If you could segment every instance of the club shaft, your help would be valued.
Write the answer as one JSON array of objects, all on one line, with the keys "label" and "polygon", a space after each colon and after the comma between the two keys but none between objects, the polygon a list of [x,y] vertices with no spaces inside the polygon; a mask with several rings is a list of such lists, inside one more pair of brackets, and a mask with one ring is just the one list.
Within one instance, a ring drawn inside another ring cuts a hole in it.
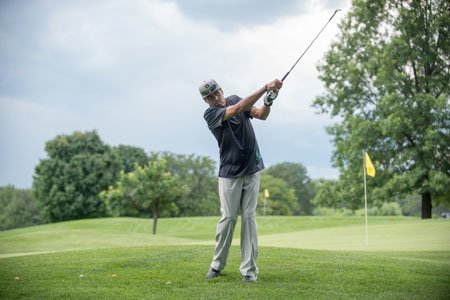
[{"label": "club shaft", "polygon": [[335,10],[335,11],[328,21],[323,27],[320,31],[312,41],[301,55],[290,69],[283,77],[280,81],[284,81],[297,64],[308,50],[315,41],[326,27],[333,18],[338,11],[341,11],[339,10]]}]

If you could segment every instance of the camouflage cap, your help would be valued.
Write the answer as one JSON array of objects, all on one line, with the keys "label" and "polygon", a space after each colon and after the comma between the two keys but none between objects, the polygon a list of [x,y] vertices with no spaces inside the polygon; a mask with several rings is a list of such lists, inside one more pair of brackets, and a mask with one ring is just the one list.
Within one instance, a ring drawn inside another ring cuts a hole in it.
[{"label": "camouflage cap", "polygon": [[200,85],[199,90],[202,97],[204,99],[221,88],[217,83],[215,80],[211,79],[206,81],[205,81]]}]

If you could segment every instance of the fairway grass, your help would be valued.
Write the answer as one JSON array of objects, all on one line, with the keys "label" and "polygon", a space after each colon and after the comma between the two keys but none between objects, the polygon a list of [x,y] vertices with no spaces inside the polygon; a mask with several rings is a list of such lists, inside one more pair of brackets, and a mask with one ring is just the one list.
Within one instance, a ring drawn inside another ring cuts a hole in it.
[{"label": "fairway grass", "polygon": [[149,247],[102,249],[5,258],[0,259],[0,298],[5,299],[178,299],[447,299],[450,292],[450,252],[350,252],[292,249],[261,247],[258,261],[260,272],[257,283],[242,283],[239,271],[240,256],[238,247],[232,247],[228,264],[221,277],[211,280],[204,279],[208,268],[213,250],[212,246],[155,246]]},{"label": "fairway grass", "polygon": [[257,284],[242,283],[239,271],[240,258],[239,247],[239,221],[228,263],[220,278],[210,280],[204,279],[213,254],[214,232],[218,217],[160,219],[156,236],[151,234],[152,220],[133,218],[113,218],[82,220],[43,225],[0,232],[0,299],[300,299],[448,299],[450,294],[450,221],[437,219],[428,220],[400,217],[373,217],[369,219],[369,247],[365,243],[364,217],[258,217],[260,244],[258,262],[260,273]]},{"label": "fairway grass", "polygon": [[[418,218],[394,217],[369,217],[369,246],[366,245],[365,236],[364,217],[315,217],[258,217],[259,245],[264,246],[332,250],[385,251],[450,251],[450,221],[442,219],[422,220]],[[0,232],[0,258],[19,255],[65,251],[125,247],[177,245],[214,245],[215,229],[219,217],[195,217],[193,218],[171,218],[158,220],[157,235],[151,235],[152,220],[136,218],[113,218],[93,219],[63,222]],[[239,244],[240,222],[238,222],[235,232],[234,246]]]}]

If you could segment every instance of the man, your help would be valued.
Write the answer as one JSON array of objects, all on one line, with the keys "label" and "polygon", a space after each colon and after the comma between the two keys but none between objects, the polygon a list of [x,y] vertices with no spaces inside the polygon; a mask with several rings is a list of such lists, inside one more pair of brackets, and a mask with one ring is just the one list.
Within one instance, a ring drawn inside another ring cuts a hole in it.
[{"label": "man", "polygon": [[242,218],[241,233],[241,254],[242,258],[240,269],[244,282],[253,282],[257,280],[258,269],[256,265],[256,260],[258,248],[256,214],[257,198],[259,190],[260,172],[264,167],[250,119],[255,118],[264,120],[270,115],[270,108],[274,98],[264,97],[264,104],[259,109],[253,105],[267,92],[272,91],[277,92],[282,86],[282,81],[274,80],[243,99],[235,95],[225,98],[222,90],[215,80],[210,79],[201,84],[199,90],[203,98],[209,107],[204,114],[208,127],[217,140],[220,150],[219,185],[219,194],[221,206],[221,218],[217,225],[216,234],[216,242],[214,256],[209,270],[206,275],[207,278],[214,278],[220,276],[221,270],[225,267],[239,211],[240,209]]}]

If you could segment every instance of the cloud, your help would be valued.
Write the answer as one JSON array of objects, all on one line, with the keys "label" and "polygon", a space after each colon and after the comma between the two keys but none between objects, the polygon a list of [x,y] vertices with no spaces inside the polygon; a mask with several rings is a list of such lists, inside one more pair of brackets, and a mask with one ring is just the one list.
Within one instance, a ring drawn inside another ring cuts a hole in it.
[{"label": "cloud", "polygon": [[200,0],[192,0],[190,1],[176,1],[177,4],[187,16],[193,19],[205,21],[212,24],[225,31],[234,30],[241,27],[257,25],[276,21],[280,16],[291,15],[297,13],[303,2],[294,0],[286,0],[282,2],[269,1],[247,0],[214,1]]},{"label": "cloud", "polygon": [[[0,171],[0,184],[15,183],[20,186],[30,186],[32,169],[43,156],[44,143],[62,132],[68,134],[76,130],[97,130],[104,141],[112,145],[127,144],[142,147],[147,151],[168,151],[206,155],[218,160],[217,144],[205,125],[202,114],[206,106],[198,94],[198,86],[204,79],[215,78],[222,86],[226,94],[248,95],[268,81],[284,75],[330,16],[329,1],[288,1],[274,9],[264,2],[250,1],[217,2],[218,9],[211,14],[204,1],[108,1],[104,0],[67,2],[41,0],[34,2],[0,2],[0,55],[1,143],[9,146],[0,148],[0,165],[11,159],[19,160],[13,149],[27,149],[20,170],[12,170],[11,166]],[[321,170],[332,169],[329,162],[331,146],[323,128],[331,122],[327,116],[315,114],[310,102],[322,89],[315,66],[337,31],[337,20],[326,29],[288,78],[267,122],[253,122],[267,166],[282,161],[298,161]],[[241,22],[240,18],[258,5],[257,13]],[[17,136],[31,137],[31,142]]]},{"label": "cloud", "polygon": [[259,26],[275,22],[281,18],[292,16],[305,15],[316,10],[331,10],[340,8],[346,1],[344,0],[315,0],[309,1],[295,0],[273,1],[243,0],[216,1],[200,0],[192,0],[188,1],[178,0],[174,1],[179,6],[183,13],[192,19],[204,21],[215,26],[223,31],[235,31],[250,26]]},{"label": "cloud", "polygon": [[75,113],[67,109],[62,109],[54,107],[41,103],[37,103],[27,99],[0,97],[0,110],[1,114],[0,123],[0,152],[1,156],[0,161],[1,166],[0,173],[0,184],[14,184],[21,187],[30,187],[32,176],[34,172],[34,166],[38,163],[39,158],[45,158],[44,146],[45,142],[55,137],[56,135],[71,131],[75,128],[81,128],[82,121]]}]

